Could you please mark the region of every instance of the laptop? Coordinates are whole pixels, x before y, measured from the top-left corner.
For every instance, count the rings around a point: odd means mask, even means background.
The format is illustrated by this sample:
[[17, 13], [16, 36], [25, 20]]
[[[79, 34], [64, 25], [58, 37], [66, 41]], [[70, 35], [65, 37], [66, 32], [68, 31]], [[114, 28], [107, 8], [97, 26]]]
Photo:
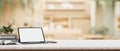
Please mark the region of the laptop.
[[46, 41], [45, 38], [44, 33], [42, 27], [19, 27], [18, 30], [19, 37], [19, 41], [18, 42], [22, 44], [32, 44], [45, 43], [56, 43], [56, 41]]

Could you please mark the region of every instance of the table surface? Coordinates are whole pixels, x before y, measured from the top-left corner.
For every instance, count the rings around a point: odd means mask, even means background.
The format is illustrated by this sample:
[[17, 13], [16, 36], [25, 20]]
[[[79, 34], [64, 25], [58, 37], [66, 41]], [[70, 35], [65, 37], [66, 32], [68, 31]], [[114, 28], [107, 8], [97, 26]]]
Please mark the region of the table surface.
[[25, 45], [21, 44], [18, 43], [18, 45], [0, 45], [0, 50], [3, 49], [7, 49], [5, 50], [9, 49], [7, 50], [12, 49], [120, 49], [120, 40], [55, 40], [53, 40], [58, 42], [56, 43], [49, 43], [45, 44], [47, 43], [43, 44], [44, 43], [40, 44], [23, 44]]

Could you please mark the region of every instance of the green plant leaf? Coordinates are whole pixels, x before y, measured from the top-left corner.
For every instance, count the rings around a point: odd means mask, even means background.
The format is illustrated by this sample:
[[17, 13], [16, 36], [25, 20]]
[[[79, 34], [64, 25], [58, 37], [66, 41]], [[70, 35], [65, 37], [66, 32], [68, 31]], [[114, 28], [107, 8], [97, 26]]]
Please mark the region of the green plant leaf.
[[12, 30], [11, 25], [7, 25], [9, 26], [3, 26], [3, 29], [1, 29], [1, 33], [2, 32], [6, 34], [8, 34], [13, 32], [13, 28]]

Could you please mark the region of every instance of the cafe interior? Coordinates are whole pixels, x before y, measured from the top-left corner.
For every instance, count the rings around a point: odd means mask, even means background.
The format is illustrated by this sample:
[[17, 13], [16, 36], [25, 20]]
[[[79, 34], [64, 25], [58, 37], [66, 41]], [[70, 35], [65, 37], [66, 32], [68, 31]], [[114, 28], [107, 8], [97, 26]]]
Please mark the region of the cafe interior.
[[[107, 40], [111, 39], [113, 40], [120, 39], [120, 0], [0, 0], [0, 35], [13, 35], [18, 36], [18, 32], [17, 28], [22, 27], [42, 27], [43, 29], [44, 34], [46, 39], [51, 40], [95, 40], [93, 39], [102, 40]], [[11, 26], [10, 27], [13, 31], [7, 34], [3, 32], [2, 31], [3, 26], [7, 27]]]

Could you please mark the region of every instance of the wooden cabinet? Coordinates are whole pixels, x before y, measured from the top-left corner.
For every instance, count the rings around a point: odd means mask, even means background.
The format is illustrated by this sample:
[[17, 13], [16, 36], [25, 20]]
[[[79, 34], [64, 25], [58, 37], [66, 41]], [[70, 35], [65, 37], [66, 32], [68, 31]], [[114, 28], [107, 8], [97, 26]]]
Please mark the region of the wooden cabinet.
[[50, 27], [52, 23], [54, 28], [55, 29], [60, 28], [60, 27], [64, 29], [82, 29], [86, 30], [86, 29], [90, 28], [90, 17], [82, 17], [84, 18], [76, 17], [77, 18], [73, 17], [45, 17], [44, 20], [44, 26]]
[[88, 33], [90, 29], [90, 18], [88, 17], [86, 18], [72, 18], [71, 23], [72, 30], [73, 29], [81, 29], [83, 33]]
[[60, 27], [63, 28], [69, 28], [69, 19], [68, 18], [64, 18], [54, 17], [47, 17], [49, 18], [45, 17], [44, 20], [44, 26], [51, 26], [51, 24], [54, 28], [55, 29]]
[[44, 24], [43, 22], [44, 26], [50, 27], [48, 26], [51, 26], [51, 23], [54, 28], [55, 30], [58, 26], [58, 28], [61, 27], [67, 29], [65, 28], [70, 29], [81, 29], [79, 28], [85, 29], [89, 28], [90, 24], [90, 7], [89, 0], [46, 0], [45, 6], [46, 4], [44, 18], [43, 17], [44, 21]]

